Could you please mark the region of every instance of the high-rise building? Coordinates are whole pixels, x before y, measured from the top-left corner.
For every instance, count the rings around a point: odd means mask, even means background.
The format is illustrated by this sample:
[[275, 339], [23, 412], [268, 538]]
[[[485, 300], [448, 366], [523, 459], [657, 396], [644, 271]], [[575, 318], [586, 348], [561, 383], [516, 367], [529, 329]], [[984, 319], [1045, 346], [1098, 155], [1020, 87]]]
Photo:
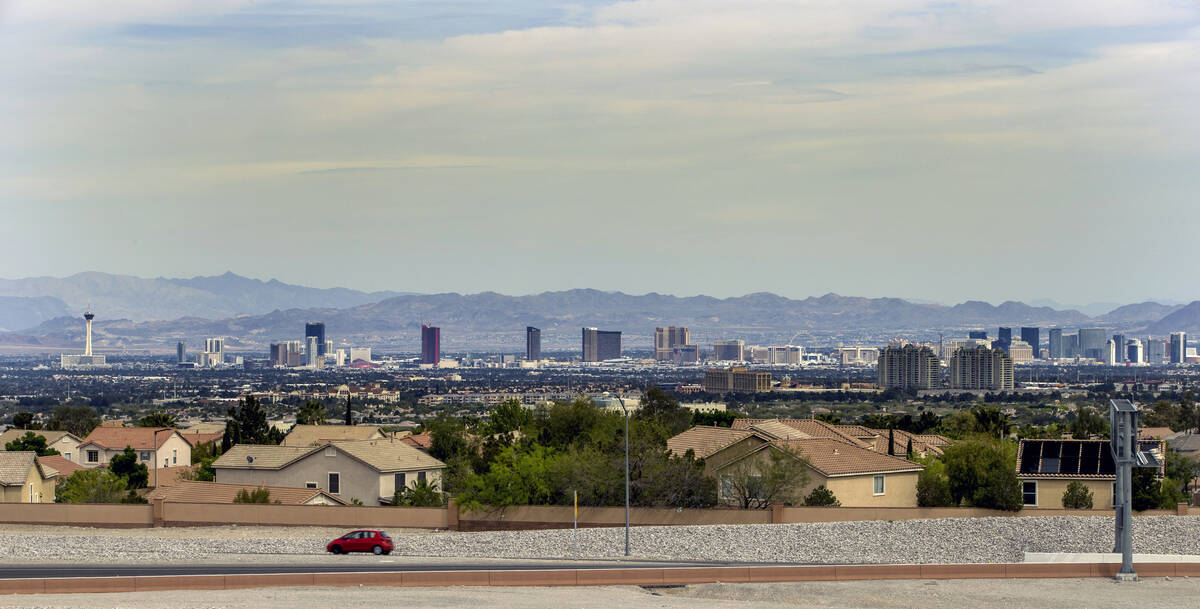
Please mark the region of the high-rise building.
[[1125, 361], [1135, 364], [1141, 364], [1145, 362], [1143, 345], [1139, 339], [1134, 338], [1128, 340], [1125, 347], [1126, 359]]
[[1187, 361], [1186, 332], [1172, 332], [1169, 337], [1169, 341], [1168, 358], [1170, 363], [1182, 364]]
[[1061, 328], [1050, 328], [1049, 332], [1048, 357], [1051, 359], [1060, 359], [1064, 357], [1063, 348], [1063, 337]]
[[440, 361], [440, 328], [422, 324], [421, 333], [422, 352], [421, 363], [437, 365]]
[[803, 359], [803, 348], [798, 346], [792, 346], [774, 346], [768, 348], [769, 355], [768, 359], [769, 363], [779, 365], [799, 365]]
[[959, 389], [990, 390], [994, 391], [1014, 389], [1013, 363], [1011, 357], [1002, 349], [981, 346], [973, 348], [962, 348], [952, 356], [949, 367], [951, 388]]
[[674, 355], [674, 348], [691, 344], [689, 328], [671, 326], [666, 328], [660, 327], [655, 328], [654, 347], [655, 351], [654, 356], [656, 360], [661, 361], [671, 360]]
[[306, 350], [306, 365], [315, 368], [320, 367], [323, 362], [323, 358], [320, 353], [322, 346], [318, 337], [314, 335], [306, 336], [307, 347]]
[[103, 367], [107, 366], [105, 355], [99, 355], [93, 354], [92, 335], [92, 325], [95, 315], [89, 308], [83, 316], [85, 320], [85, 341], [84, 354], [61, 354], [60, 359], [60, 365], [65, 369], [71, 369], [95, 367]]
[[530, 326], [526, 327], [526, 350], [525, 359], [529, 361], [539, 361], [541, 358], [541, 348], [540, 329]]
[[731, 340], [718, 340], [713, 342], [714, 358], [718, 361], [745, 361], [744, 346], [744, 341], [739, 339]]
[[997, 340], [993, 342], [993, 346], [1001, 348], [1007, 351], [1012, 341], [1012, 329], [1009, 327], [999, 327]]
[[986, 330], [973, 330], [968, 332], [968, 339], [987, 340], [987, 334]]
[[689, 345], [674, 346], [673, 353], [673, 360], [675, 364], [691, 364], [698, 363], [700, 359], [700, 349], [698, 345]]
[[1128, 342], [1126, 338], [1123, 334], [1113, 334], [1112, 339], [1115, 345], [1115, 364], [1120, 364], [1128, 361], [1127, 352], [1127, 346]]
[[372, 362], [372, 352], [370, 347], [350, 347], [348, 354], [348, 362], [352, 364], [358, 361], [368, 362]]
[[1020, 339], [1030, 345], [1034, 358], [1039, 357], [1040, 343], [1040, 329], [1036, 327], [1020, 327]]
[[1035, 354], [1031, 346], [1023, 340], [1014, 340], [1009, 344], [1008, 352], [1014, 363], [1028, 363], [1034, 359]]
[[1063, 358], [1074, 358], [1080, 356], [1080, 351], [1079, 334], [1072, 334], [1063, 336]]
[[727, 369], [715, 369], [706, 371], [703, 386], [706, 391], [714, 393], [745, 392], [759, 392], [770, 391], [772, 379], [769, 372], [762, 372], [750, 371], [743, 367], [734, 367]]
[[1146, 363], [1152, 365], [1162, 365], [1166, 359], [1166, 341], [1159, 339], [1148, 338], [1145, 342], [1145, 347]]
[[324, 356], [326, 351], [325, 324], [322, 322], [309, 322], [305, 324], [305, 339], [307, 343], [308, 337], [315, 337], [317, 341], [317, 355]]
[[1099, 360], [1103, 359], [1104, 350], [1107, 337], [1106, 331], [1101, 328], [1080, 328], [1078, 335], [1079, 346], [1078, 351], [1078, 355], [1087, 359]]
[[1108, 366], [1113, 366], [1117, 365], [1117, 353], [1122, 347], [1118, 346], [1116, 341], [1110, 338], [1106, 343], [1105, 355], [1103, 359], [1103, 363]]
[[908, 344], [903, 346], [890, 346], [881, 350], [878, 359], [878, 382], [880, 387], [897, 388], [931, 389], [941, 387], [941, 361], [930, 347]]
[[186, 343], [180, 340], [177, 344], [177, 364], [183, 364], [186, 360]]
[[204, 353], [209, 354], [205, 357], [209, 365], [222, 364], [225, 362], [224, 349], [224, 338], [207, 338], [205, 341]]
[[621, 331], [604, 331], [593, 328], [582, 328], [582, 357], [584, 362], [596, 362], [614, 359], [621, 357]]
[[287, 359], [286, 350], [286, 343], [270, 343], [270, 361], [272, 366], [286, 366]]

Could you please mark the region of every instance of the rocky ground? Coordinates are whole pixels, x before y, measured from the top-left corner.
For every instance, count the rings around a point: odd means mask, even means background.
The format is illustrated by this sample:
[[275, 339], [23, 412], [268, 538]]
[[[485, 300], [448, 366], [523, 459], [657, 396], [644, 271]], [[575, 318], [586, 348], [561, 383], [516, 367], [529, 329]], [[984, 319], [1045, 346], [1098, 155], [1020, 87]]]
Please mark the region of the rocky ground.
[[[1025, 552], [1107, 552], [1112, 549], [1113, 519], [1097, 517], [1025, 517], [791, 524], [787, 525], [727, 525], [684, 527], [634, 527], [631, 534], [632, 558], [716, 562], [793, 563], [959, 563], [1020, 562]], [[50, 562], [126, 563], [266, 561], [275, 562], [307, 562], [323, 559], [325, 542], [343, 533], [345, 529], [266, 527], [213, 527], [138, 529], [92, 529], [65, 527], [0, 525], [0, 563]], [[604, 559], [621, 557], [625, 548], [623, 528], [510, 532], [460, 533], [403, 530], [389, 531], [397, 545], [393, 557], [489, 558], [557, 558]], [[1149, 554], [1200, 554], [1200, 517], [1156, 516], [1135, 519], [1134, 551]], [[341, 560], [381, 560], [373, 555], [341, 558]]]

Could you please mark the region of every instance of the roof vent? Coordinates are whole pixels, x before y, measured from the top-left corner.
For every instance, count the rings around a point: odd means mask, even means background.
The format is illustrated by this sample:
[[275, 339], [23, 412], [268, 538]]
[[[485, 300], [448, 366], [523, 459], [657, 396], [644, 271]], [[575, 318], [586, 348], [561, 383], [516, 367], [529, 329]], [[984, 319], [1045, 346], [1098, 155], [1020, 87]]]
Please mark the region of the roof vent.
[[254, 457], [251, 455], [247, 455], [246, 458], [248, 464], [252, 464], [254, 460]]
[[839, 452], [837, 448], [834, 448], [833, 450], [833, 454], [835, 455], [839, 454]]

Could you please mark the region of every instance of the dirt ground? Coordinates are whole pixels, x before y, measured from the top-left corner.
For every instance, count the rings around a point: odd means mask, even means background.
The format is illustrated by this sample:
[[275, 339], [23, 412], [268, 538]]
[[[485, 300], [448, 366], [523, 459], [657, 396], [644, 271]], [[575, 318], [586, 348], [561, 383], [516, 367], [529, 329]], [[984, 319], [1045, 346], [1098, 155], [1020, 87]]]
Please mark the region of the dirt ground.
[[978, 608], [1014, 609], [1035, 608], [1096, 609], [1142, 607], [1200, 608], [1200, 579], [1175, 579], [1155, 578], [1133, 583], [1118, 583], [1102, 579], [1024, 580], [878, 581], [769, 584], [714, 584], [649, 590], [637, 587], [557, 588], [277, 588], [231, 591], [177, 591], [118, 594], [0, 596], [0, 607], [59, 607], [175, 609], [215, 609], [219, 608], [292, 609], [299, 606], [377, 609], [381, 606], [458, 609], [473, 607], [508, 609], [603, 609], [624, 608], [703, 609], [798, 608], [945, 609]]

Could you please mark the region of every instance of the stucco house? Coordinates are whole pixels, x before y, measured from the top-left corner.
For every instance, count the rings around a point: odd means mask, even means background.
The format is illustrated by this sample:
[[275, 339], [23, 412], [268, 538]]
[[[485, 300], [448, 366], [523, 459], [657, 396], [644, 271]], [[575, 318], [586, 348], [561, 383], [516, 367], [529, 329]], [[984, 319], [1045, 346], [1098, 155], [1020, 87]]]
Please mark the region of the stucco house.
[[731, 472], [748, 464], [752, 470], [766, 462], [772, 451], [804, 460], [808, 469], [808, 482], [795, 493], [803, 497], [818, 485], [825, 485], [845, 507], [916, 507], [916, 480], [923, 466], [900, 457], [879, 453], [867, 448], [866, 444], [818, 420], [815, 425], [804, 424], [805, 430], [773, 420], [762, 420], [738, 429], [696, 426], [668, 440], [668, 449], [677, 456], [691, 451], [696, 458], [704, 460], [706, 473], [718, 479], [718, 503], [731, 504], [734, 499], [729, 493]]
[[[1069, 483], [1077, 481], [1088, 487], [1093, 496], [1093, 510], [1112, 510], [1116, 475], [1115, 464], [1111, 454], [1109, 440], [1097, 439], [1022, 439], [1018, 448], [1017, 461], [1017, 477], [1021, 481], [1024, 509], [1048, 508], [1061, 509], [1063, 496]], [[1163, 452], [1165, 443], [1155, 440], [1140, 440], [1140, 450]], [[1163, 473], [1160, 466], [1158, 476]]]
[[34, 451], [1, 451], [0, 456], [0, 501], [26, 503], [53, 503], [56, 497], [55, 487], [59, 473], [56, 470], [39, 462]]
[[378, 426], [314, 425], [304, 425], [298, 424], [293, 426], [281, 444], [285, 446], [315, 446], [334, 441], [348, 441], [380, 439], [386, 437]]
[[11, 428], [0, 434], [0, 450], [4, 450], [7, 444], [24, 437], [27, 432], [43, 437], [46, 441], [47, 447], [58, 451], [63, 458], [69, 461], [78, 462], [78, 447], [81, 442], [79, 438], [69, 432], [63, 431], [33, 430]]
[[[80, 464], [86, 467], [95, 467], [107, 464], [112, 457], [122, 453], [126, 447], [132, 448], [138, 455], [138, 460], [151, 470], [191, 465], [191, 445], [177, 430], [170, 428], [101, 426], [94, 429], [79, 445]], [[153, 471], [150, 476], [150, 486], [155, 485], [155, 476]]]
[[317, 446], [235, 445], [213, 463], [216, 482], [320, 489], [347, 501], [358, 500], [365, 505], [389, 504], [396, 488], [411, 487], [419, 481], [427, 481], [441, 489], [445, 463], [397, 439], [388, 437], [374, 440], [340, 441], [327, 442]]

